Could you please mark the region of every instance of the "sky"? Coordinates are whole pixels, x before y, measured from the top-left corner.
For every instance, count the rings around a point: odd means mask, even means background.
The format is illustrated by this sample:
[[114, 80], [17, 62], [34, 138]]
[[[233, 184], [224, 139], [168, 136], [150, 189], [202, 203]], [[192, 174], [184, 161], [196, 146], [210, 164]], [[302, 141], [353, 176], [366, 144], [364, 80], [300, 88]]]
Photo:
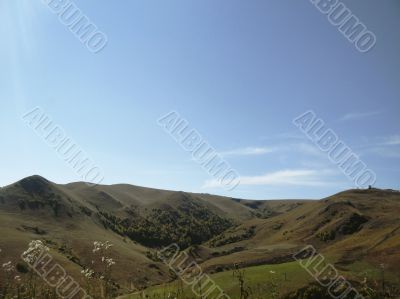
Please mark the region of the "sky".
[[[355, 186], [354, 182], [311, 140], [293, 123], [293, 119], [311, 109], [376, 175], [375, 187], [399, 189], [400, 143], [400, 3], [396, 0], [379, 1], [367, 0], [342, 1], [376, 36], [376, 44], [368, 53], [361, 53], [328, 20], [310, 1], [268, 0], [243, 1], [233, 0], [110, 1], [76, 0], [75, 4], [108, 39], [107, 45], [99, 53], [92, 53], [60, 20], [43, 0], [1, 0], [0, 5], [0, 121], [0, 186], [4, 186], [36, 173], [56, 183], [68, 183], [82, 180], [76, 170], [63, 160], [22, 117], [38, 106], [79, 145], [104, 172], [104, 184], [126, 183], [156, 188], [216, 194], [251, 199], [322, 198]], [[157, 119], [175, 110], [241, 176], [241, 183], [231, 191], [213, 183], [214, 178], [160, 126]]]

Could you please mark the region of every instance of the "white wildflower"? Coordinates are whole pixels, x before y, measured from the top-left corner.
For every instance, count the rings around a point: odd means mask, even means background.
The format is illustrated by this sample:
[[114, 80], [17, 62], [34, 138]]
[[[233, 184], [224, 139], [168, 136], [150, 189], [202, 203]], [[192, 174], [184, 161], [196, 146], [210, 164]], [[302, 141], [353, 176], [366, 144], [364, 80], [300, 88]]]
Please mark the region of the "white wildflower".
[[42, 255], [44, 252], [48, 252], [50, 250], [49, 249], [42, 241], [38, 240], [34, 240], [29, 243], [29, 248], [24, 253], [23, 251], [22, 257], [24, 261], [30, 264], [34, 264]]
[[107, 267], [111, 267], [111, 266], [115, 265], [115, 261], [111, 258], [106, 258], [105, 260]]
[[13, 266], [11, 261], [8, 262], [3, 264], [2, 267], [5, 272], [10, 272], [14, 270], [14, 266]]
[[92, 251], [95, 253], [101, 250], [107, 250], [114, 245], [108, 241], [105, 242], [95, 241], [94, 240], [93, 245], [94, 247]]
[[85, 277], [89, 279], [93, 278], [94, 272], [93, 270], [87, 268], [87, 269], [82, 270], [81, 272]]

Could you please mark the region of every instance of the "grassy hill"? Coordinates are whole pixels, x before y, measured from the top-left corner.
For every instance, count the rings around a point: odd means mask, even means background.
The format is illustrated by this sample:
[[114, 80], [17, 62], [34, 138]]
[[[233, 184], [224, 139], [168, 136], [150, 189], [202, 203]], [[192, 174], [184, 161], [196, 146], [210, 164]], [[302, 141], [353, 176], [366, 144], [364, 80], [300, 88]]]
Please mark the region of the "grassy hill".
[[[173, 290], [176, 286], [175, 278], [166, 265], [159, 260], [156, 253], [160, 247], [174, 243], [186, 250], [205, 272], [211, 274], [231, 296], [237, 295], [237, 286], [231, 278], [235, 266], [244, 269], [250, 289], [263, 288], [271, 284], [270, 270], [280, 277], [274, 284], [281, 294], [307, 287], [313, 280], [293, 260], [293, 254], [307, 245], [312, 245], [342, 272], [357, 283], [368, 277], [372, 280], [379, 280], [380, 265], [384, 263], [387, 285], [400, 286], [400, 193], [392, 190], [349, 190], [321, 200], [288, 200], [256, 201], [201, 194], [160, 190], [121, 184], [115, 185], [90, 187], [84, 183], [76, 183], [61, 185], [53, 183], [39, 176], [32, 176], [0, 189], [0, 264], [10, 261], [21, 263], [20, 256], [31, 240], [42, 240], [50, 249], [51, 255], [78, 281], [85, 283], [81, 270], [91, 265], [93, 241], [109, 241], [113, 243], [111, 254], [116, 261], [111, 276], [119, 293], [133, 293], [153, 285], [147, 292], [160, 292], [166, 288]], [[286, 278], [281, 280], [285, 272]]]

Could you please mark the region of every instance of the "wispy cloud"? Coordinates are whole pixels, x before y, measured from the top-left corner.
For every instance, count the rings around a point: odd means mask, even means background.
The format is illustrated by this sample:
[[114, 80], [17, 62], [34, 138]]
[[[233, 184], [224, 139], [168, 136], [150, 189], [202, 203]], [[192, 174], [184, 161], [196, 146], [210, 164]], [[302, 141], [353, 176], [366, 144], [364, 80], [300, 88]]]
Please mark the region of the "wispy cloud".
[[221, 152], [219, 153], [223, 156], [244, 156], [261, 155], [273, 152], [275, 150], [274, 148], [262, 147], [245, 147], [247, 148], [243, 148], [235, 149]]
[[383, 144], [384, 145], [400, 145], [400, 135], [393, 135], [388, 137], [382, 138], [384, 139]]
[[296, 151], [302, 154], [308, 155], [325, 159], [327, 155], [320, 150], [314, 145], [310, 143], [297, 143], [286, 147], [287, 150]]
[[42, 4], [37, 1], [2, 1], [0, 4], [0, 33], [4, 47], [0, 48], [0, 53], [7, 62], [2, 66], [2, 70], [8, 73], [9, 86], [13, 93], [13, 101], [18, 114], [23, 114], [26, 109], [26, 103], [27, 99], [25, 79], [24, 75], [26, 72], [26, 63], [21, 63], [27, 59], [37, 61], [36, 43], [38, 38], [37, 31], [39, 27], [40, 19], [39, 14]]
[[[300, 169], [291, 169], [287, 170], [281, 170], [264, 174], [265, 175], [251, 176], [242, 176], [240, 179], [240, 185], [258, 185], [281, 186], [287, 186], [291, 185], [302, 186], [325, 186], [333, 184], [332, 179], [327, 177], [332, 175], [334, 173], [330, 170], [322, 170]], [[216, 180], [207, 180], [203, 186], [203, 188], [213, 188], [220, 187], [220, 183]]]
[[260, 136], [259, 139], [262, 140], [303, 140], [305, 139], [305, 135], [300, 132], [286, 132], [278, 134], [266, 136]]
[[368, 152], [374, 154], [378, 155], [384, 158], [400, 158], [400, 152], [398, 149], [386, 147], [376, 147], [369, 149]]
[[392, 136], [381, 137], [375, 138], [373, 142], [367, 142], [367, 144], [360, 146], [363, 150], [363, 154], [368, 154], [377, 155], [384, 158], [400, 158], [400, 135], [390, 135]]
[[221, 156], [254, 156], [267, 154], [272, 153], [280, 153], [295, 152], [303, 154], [322, 157], [324, 155], [316, 147], [311, 144], [299, 142], [300, 143], [295, 143], [284, 145], [279, 145], [264, 147], [248, 147], [229, 150], [220, 152]]
[[340, 118], [339, 117], [339, 121], [346, 121], [353, 120], [362, 119], [370, 117], [377, 115], [381, 113], [381, 111], [372, 111], [368, 112], [358, 112], [350, 113], [346, 114]]

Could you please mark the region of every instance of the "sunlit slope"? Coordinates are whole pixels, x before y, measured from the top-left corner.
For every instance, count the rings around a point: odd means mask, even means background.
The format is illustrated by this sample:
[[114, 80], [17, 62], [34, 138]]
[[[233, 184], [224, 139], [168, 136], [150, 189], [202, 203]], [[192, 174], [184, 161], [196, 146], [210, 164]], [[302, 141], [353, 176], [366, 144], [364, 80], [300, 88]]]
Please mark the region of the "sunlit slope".
[[167, 283], [173, 279], [167, 267], [155, 257], [158, 248], [174, 242], [189, 252], [205, 272], [219, 274], [233, 270], [235, 264], [244, 267], [263, 265], [277, 266], [290, 265], [293, 261], [292, 255], [307, 245], [312, 245], [331, 260], [339, 270], [350, 273], [357, 279], [364, 264], [369, 269], [375, 269], [385, 263], [388, 275], [400, 276], [400, 192], [376, 189], [366, 190], [349, 190], [318, 201], [302, 200], [254, 201], [209, 195], [159, 190], [128, 185], [95, 186], [91, 187], [82, 182], [63, 185], [55, 184], [39, 176], [32, 176], [0, 189], [0, 261], [18, 260], [30, 241], [36, 239], [43, 240], [50, 247], [52, 255], [79, 281], [83, 279], [80, 270], [91, 262], [93, 241], [110, 241], [115, 244], [111, 253], [117, 262], [112, 275], [121, 292], [129, 292], [153, 285]]

